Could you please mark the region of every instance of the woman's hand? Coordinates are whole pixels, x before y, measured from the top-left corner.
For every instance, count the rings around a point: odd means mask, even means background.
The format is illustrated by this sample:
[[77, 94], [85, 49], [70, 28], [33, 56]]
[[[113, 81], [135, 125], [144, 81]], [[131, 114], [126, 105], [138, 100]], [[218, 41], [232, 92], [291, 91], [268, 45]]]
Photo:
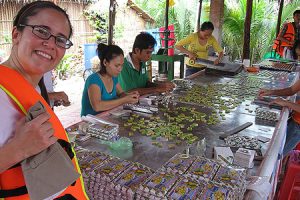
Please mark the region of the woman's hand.
[[13, 142], [18, 148], [22, 154], [22, 157], [25, 159], [29, 157], [37, 154], [48, 147], [56, 142], [57, 138], [53, 135], [54, 131], [52, 127], [52, 124], [48, 121], [51, 116], [47, 113], [43, 113], [31, 121], [25, 123], [25, 117], [24, 117], [16, 123], [16, 129], [13, 138], [8, 142]]
[[138, 103], [139, 99], [139, 93], [137, 92], [132, 92], [128, 94], [124, 97], [126, 102], [127, 103], [134, 104]]
[[214, 65], [218, 65], [220, 63], [220, 59], [218, 57], [215, 61], [214, 59]]
[[189, 51], [188, 56], [191, 60], [195, 60], [197, 57], [198, 56], [194, 53], [190, 52]]
[[263, 89], [261, 89], [258, 94], [259, 97], [268, 96], [273, 95], [273, 90]]
[[69, 101], [68, 97], [65, 92], [61, 91], [59, 92], [52, 92], [48, 94], [49, 96], [49, 100], [50, 100], [54, 101], [54, 105], [57, 106], [61, 105], [65, 106], [69, 106], [70, 105], [70, 101]]

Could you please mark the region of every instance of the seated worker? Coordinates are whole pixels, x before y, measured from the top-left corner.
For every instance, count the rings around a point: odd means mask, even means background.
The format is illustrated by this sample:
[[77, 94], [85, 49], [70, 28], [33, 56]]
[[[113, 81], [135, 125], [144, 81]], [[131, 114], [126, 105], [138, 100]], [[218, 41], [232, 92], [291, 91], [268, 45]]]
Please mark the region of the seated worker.
[[[215, 38], [212, 34], [214, 29], [214, 25], [210, 22], [209, 21], [203, 23], [198, 31], [189, 35], [185, 38], [179, 41], [175, 44], [175, 48], [179, 50], [183, 53], [188, 55], [188, 58], [185, 59], [186, 67], [185, 75], [186, 77], [203, 69], [203, 65], [198, 64], [193, 61], [198, 58], [207, 59], [208, 57], [208, 50], [211, 46], [218, 53], [218, 57], [214, 62], [215, 65], [219, 63], [221, 60], [223, 56], [223, 50]], [[185, 46], [189, 46], [187, 48], [183, 47]]]
[[123, 104], [130, 103], [137, 103], [139, 98], [138, 92], [133, 92], [125, 94], [122, 89], [118, 81], [117, 75], [121, 72], [124, 61], [124, 55], [123, 50], [119, 47], [115, 45], [107, 45], [100, 43], [97, 48], [98, 56], [100, 60], [100, 70], [97, 72], [90, 75], [86, 80], [83, 92], [82, 99], [82, 104], [81, 117], [90, 114], [95, 115], [103, 111], [109, 110]]
[[293, 16], [294, 22], [285, 23], [279, 33], [275, 41], [273, 46], [273, 50], [277, 53], [283, 58], [288, 59], [293, 59], [292, 51], [293, 47], [296, 42], [296, 41], [300, 40], [300, 10], [296, 10], [295, 12], [294, 10]]
[[158, 92], [159, 93], [165, 92], [173, 89], [174, 85], [170, 82], [158, 83], [154, 83], [149, 80], [148, 75], [146, 68], [145, 62], [150, 59], [153, 51], [156, 44], [156, 40], [150, 34], [145, 32], [141, 32], [140, 34], [136, 36], [133, 46], [132, 52], [127, 55], [124, 61], [123, 68], [121, 72], [118, 77], [119, 78], [119, 82], [123, 90], [127, 92], [130, 91], [137, 91], [141, 95], [149, 94]]

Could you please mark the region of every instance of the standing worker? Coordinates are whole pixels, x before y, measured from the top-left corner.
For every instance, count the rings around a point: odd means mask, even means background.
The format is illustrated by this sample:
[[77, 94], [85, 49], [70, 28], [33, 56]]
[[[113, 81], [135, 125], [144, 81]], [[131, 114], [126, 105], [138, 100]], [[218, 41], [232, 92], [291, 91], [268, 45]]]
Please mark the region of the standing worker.
[[300, 10], [296, 10], [295, 12], [294, 10], [293, 16], [294, 22], [285, 23], [283, 27], [280, 31], [275, 41], [273, 46], [273, 50], [281, 56], [282, 58], [287, 59], [293, 59], [293, 54], [292, 50], [294, 45], [300, 38]]
[[[175, 48], [188, 55], [188, 59], [187, 57], [185, 60], [186, 67], [185, 76], [193, 75], [192, 74], [197, 72], [203, 69], [203, 65], [202, 65], [195, 63], [195, 59], [199, 58], [206, 59], [208, 58], [208, 50], [211, 46], [218, 53], [218, 57], [214, 62], [215, 65], [219, 63], [221, 60], [223, 56], [223, 50], [215, 38], [212, 34], [214, 29], [214, 25], [210, 21], [202, 23], [200, 30], [187, 36], [187, 37], [179, 41], [175, 44]], [[183, 46], [188, 45], [187, 49]]]

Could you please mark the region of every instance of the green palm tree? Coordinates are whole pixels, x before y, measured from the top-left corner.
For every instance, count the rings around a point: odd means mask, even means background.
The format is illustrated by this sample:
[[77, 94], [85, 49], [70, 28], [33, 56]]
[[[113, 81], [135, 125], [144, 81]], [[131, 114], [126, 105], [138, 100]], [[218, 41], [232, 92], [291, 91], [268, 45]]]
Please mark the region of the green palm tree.
[[[278, 6], [277, 1], [268, 1], [254, 0], [253, 3], [252, 16], [250, 36], [250, 49], [252, 61], [255, 62], [261, 60], [263, 56], [266, 52], [270, 51], [274, 40], [275, 39], [277, 18], [278, 12]], [[244, 21], [246, 14], [246, 4], [247, 0], [226, 0], [225, 3], [224, 17], [223, 34], [222, 41], [227, 50], [227, 52], [231, 57], [232, 60], [241, 58], [243, 44], [244, 26]], [[300, 7], [300, 1], [297, 0], [284, 6], [282, 17], [282, 23], [286, 21], [287, 18], [292, 16], [293, 11]]]
[[[181, 39], [190, 33], [194, 31], [197, 10], [196, 9], [198, 0], [189, 0], [188, 4], [186, 0], [176, 0], [175, 6], [169, 8], [169, 24], [174, 24], [175, 30], [176, 39], [179, 40]], [[165, 19], [165, 6], [166, 0], [136, 0], [135, 3], [148, 13], [148, 14], [154, 18], [156, 22], [155, 27], [163, 27], [165, 24], [164, 17]], [[148, 28], [154, 28], [153, 26]]]
[[[246, 6], [247, 0], [227, 0], [225, 3], [224, 17], [223, 34], [222, 41], [227, 50], [227, 53], [230, 55], [232, 60], [241, 58], [243, 44], [244, 28], [244, 22], [246, 14]], [[254, 61], [259, 60], [268, 47], [265, 42], [269, 40], [270, 37], [272, 37], [269, 33], [273, 27], [275, 22], [274, 14], [276, 6], [274, 2], [268, 2], [264, 1], [254, 0], [253, 2], [251, 28], [250, 35], [251, 39], [250, 44], [250, 48], [251, 56]]]

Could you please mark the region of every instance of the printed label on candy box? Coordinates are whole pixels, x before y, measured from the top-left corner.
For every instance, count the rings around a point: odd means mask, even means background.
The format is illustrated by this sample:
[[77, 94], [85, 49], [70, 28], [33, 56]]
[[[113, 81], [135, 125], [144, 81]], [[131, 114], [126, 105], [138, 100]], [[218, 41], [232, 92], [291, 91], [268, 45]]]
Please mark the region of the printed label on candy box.
[[187, 174], [192, 176], [193, 177], [198, 179], [202, 179], [211, 180], [217, 171], [220, 166], [218, 163], [214, 162], [211, 160], [200, 157], [198, 158], [197, 158], [188, 171]]
[[120, 185], [123, 186], [130, 188], [135, 191], [137, 189], [138, 189], [141, 184], [151, 175], [152, 175], [153, 171], [149, 168], [140, 164], [135, 164], [127, 170], [122, 174], [115, 180], [115, 183]]
[[216, 182], [224, 183], [224, 184], [234, 188], [237, 188], [242, 186], [245, 179], [246, 173], [245, 175], [245, 170], [239, 170], [232, 168], [225, 167], [221, 166], [217, 172], [213, 180]]
[[196, 158], [196, 157], [191, 156], [187, 158], [182, 155], [184, 154], [177, 154], [171, 158], [162, 168], [164, 170], [168, 172], [170, 172], [182, 174], [186, 172], [188, 168], [189, 168]]
[[218, 185], [212, 182], [209, 182], [206, 186], [202, 193], [201, 198], [197, 198], [199, 199], [208, 200], [221, 200], [234, 199], [233, 197], [233, 193], [231, 189], [224, 186]]
[[150, 194], [158, 197], [162, 197], [166, 195], [168, 191], [172, 188], [178, 178], [176, 175], [170, 173], [164, 172], [157, 172], [151, 176], [145, 183], [142, 187], [144, 192], [148, 193], [149, 191], [150, 193]]
[[194, 179], [189, 177], [190, 178], [184, 178], [180, 180], [170, 192], [168, 195], [171, 199], [180, 200], [187, 199], [191, 200], [195, 200], [199, 198], [201, 193], [205, 186], [204, 185], [204, 184]]
[[111, 157], [102, 153], [98, 152], [85, 152], [83, 155], [82, 153], [80, 158], [79, 156], [79, 165], [83, 173], [87, 175], [89, 172], [101, 165], [104, 164], [105, 161], [111, 158]]
[[112, 180], [115, 178], [129, 167], [133, 164], [132, 163], [128, 161], [124, 160], [123, 161], [119, 159], [115, 158], [111, 160], [110, 160], [105, 164], [99, 167], [92, 172], [94, 173], [102, 179], [108, 180]]

